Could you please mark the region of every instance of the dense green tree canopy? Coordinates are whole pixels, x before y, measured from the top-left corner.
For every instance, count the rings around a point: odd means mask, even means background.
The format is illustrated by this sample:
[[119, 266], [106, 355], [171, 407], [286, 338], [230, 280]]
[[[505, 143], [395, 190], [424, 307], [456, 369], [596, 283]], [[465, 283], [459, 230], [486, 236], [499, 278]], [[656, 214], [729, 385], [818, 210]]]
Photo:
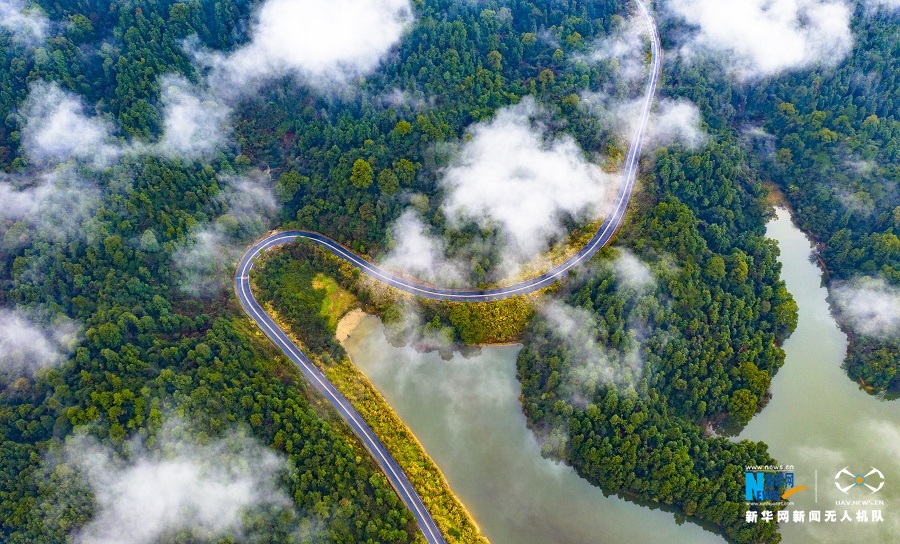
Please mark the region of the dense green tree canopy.
[[[279, 453], [286, 469], [280, 487], [293, 501], [296, 515], [269, 519], [272, 542], [291, 541], [290, 527], [321, 523], [330, 542], [406, 542], [416, 538], [414, 520], [346, 428], [241, 314], [226, 286], [237, 253], [269, 227], [319, 230], [369, 257], [387, 252], [390, 227], [408, 205], [415, 208], [453, 250], [482, 235], [474, 228], [448, 229], [438, 179], [472, 123], [489, 120], [497, 110], [531, 96], [548, 114], [547, 136], [567, 134], [588, 153], [603, 152], [613, 167], [622, 155], [622, 139], [584, 106], [582, 92], [601, 90], [620, 100], [631, 91], [613, 60], [583, 61], [595, 41], [620, 28], [629, 2], [610, 0], [560, 2], [416, 0], [414, 22], [381, 68], [351, 81], [352, 92], [327, 92], [289, 77], [269, 81], [231, 103], [227, 141], [201, 161], [155, 152], [123, 152], [110, 159], [93, 152], [58, 167], [27, 150], [28, 96], [36, 88], [54, 88], [83, 102], [86, 115], [109, 127], [111, 145], [155, 147], [165, 130], [161, 81], [171, 75], [197, 84], [204, 76], [190, 50], [229, 52], [247, 42], [254, 4], [246, 0], [37, 0], [53, 25], [42, 43], [23, 43], [0, 31], [0, 184], [17, 194], [42, 194], [52, 180], [55, 200], [24, 215], [0, 214], [0, 303], [50, 317], [61, 314], [83, 326], [77, 345], [63, 364], [22, 378], [0, 373], [0, 540], [13, 543], [62, 542], [90, 520], [97, 506], [58, 475], [47, 479], [47, 458], [75, 433], [88, 433], [125, 459], [135, 438], [151, 444], [171, 413], [189, 421], [199, 443], [215, 440], [238, 428]], [[743, 425], [764, 403], [769, 381], [784, 360], [780, 344], [796, 325], [796, 306], [780, 280], [776, 246], [762, 236], [767, 213], [757, 167], [784, 189], [802, 224], [824, 244], [820, 254], [837, 280], [867, 274], [897, 285], [900, 213], [897, 206], [896, 21], [855, 18], [859, 43], [850, 58], [828, 75], [800, 73], [741, 88], [706, 63], [668, 63], [662, 96], [688, 98], [699, 106], [710, 139], [696, 150], [676, 144], [654, 151], [642, 165], [641, 188], [614, 250], [602, 251], [586, 273], [563, 281], [553, 302], [586, 319], [582, 338], [597, 349], [590, 356], [554, 336], [552, 318], [517, 298], [500, 307], [427, 307], [424, 329], [467, 343], [501, 339], [525, 329], [518, 367], [529, 424], [566, 437], [545, 453], [561, 457], [603, 490], [663, 503], [718, 527], [737, 542], [776, 541], [774, 526], [743, 524], [741, 467], [772, 462], [765, 445], [717, 438], [714, 433]], [[303, 342], [324, 353], [340, 351], [316, 309], [321, 293], [290, 291], [284, 283], [291, 262], [276, 259], [260, 284], [303, 325]], [[881, 389], [896, 384], [897, 342], [861, 337], [852, 346], [850, 374]], [[647, 265], [653, 281], [630, 286], [611, 264], [625, 251]], [[772, 154], [751, 154], [739, 131], [748, 120], [761, 125], [775, 139]], [[470, 259], [475, 282], [488, 282], [501, 260], [493, 254]], [[859, 72], [883, 74], [863, 89], [855, 77]], [[372, 302], [391, 320], [398, 306]], [[602, 379], [600, 361], [611, 366], [613, 379]], [[852, 165], [855, 159], [875, 165], [866, 173]], [[50, 503], [63, 495], [61, 515]]]

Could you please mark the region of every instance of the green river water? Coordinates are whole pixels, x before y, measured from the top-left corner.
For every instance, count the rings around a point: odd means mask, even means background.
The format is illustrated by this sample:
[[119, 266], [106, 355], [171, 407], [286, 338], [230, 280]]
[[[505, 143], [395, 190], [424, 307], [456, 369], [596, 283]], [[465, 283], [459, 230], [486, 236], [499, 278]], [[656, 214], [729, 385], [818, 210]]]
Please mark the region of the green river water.
[[[458, 354], [446, 362], [436, 353], [419, 353], [409, 347], [394, 348], [385, 340], [379, 319], [367, 316], [344, 344], [351, 356], [414, 433], [444, 473], [451, 486], [493, 544], [642, 544], [723, 542], [722, 538], [691, 522], [677, 524], [673, 513], [606, 496], [575, 474], [571, 468], [540, 457], [540, 446], [527, 427], [518, 399], [521, 391], [514, 372], [518, 346], [489, 347], [467, 360]], [[784, 277], [800, 308], [799, 328], [786, 343], [787, 362], [772, 382], [773, 399], [737, 438], [767, 441], [775, 459], [795, 467], [796, 482], [810, 488], [794, 495], [791, 510], [842, 510], [881, 509], [885, 522], [782, 523], [784, 542], [864, 542], [874, 544], [900, 541], [900, 523], [897, 509], [900, 499], [900, 401], [885, 402], [866, 394], [847, 378], [840, 366], [847, 341], [830, 316], [819, 269], [809, 259], [810, 243], [791, 222], [787, 212], [779, 210], [778, 219], [768, 224], [768, 235], [779, 242]], [[845, 496], [835, 486], [834, 474], [847, 465], [855, 473], [877, 467], [885, 476], [885, 485], [875, 496], [858, 487]], [[884, 500], [879, 506], [834, 506], [840, 500]]]

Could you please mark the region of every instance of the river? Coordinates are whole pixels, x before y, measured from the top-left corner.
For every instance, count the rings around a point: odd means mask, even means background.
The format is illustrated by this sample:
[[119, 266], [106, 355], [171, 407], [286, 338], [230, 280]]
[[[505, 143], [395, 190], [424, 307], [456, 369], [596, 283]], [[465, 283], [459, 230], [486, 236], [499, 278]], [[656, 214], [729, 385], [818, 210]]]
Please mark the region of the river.
[[[867, 394], [848, 378], [841, 366], [848, 341], [832, 318], [821, 282], [822, 272], [810, 258], [812, 247], [806, 236], [794, 226], [787, 211], [779, 208], [777, 219], [769, 223], [766, 235], [778, 241], [781, 250], [782, 276], [799, 306], [798, 328], [785, 343], [786, 361], [771, 383], [772, 400], [749, 424], [738, 437], [767, 442], [771, 455], [782, 463], [794, 465], [797, 482], [810, 488], [791, 497], [795, 504], [790, 510], [837, 510], [840, 518], [846, 508], [852, 515], [860, 506], [835, 506], [836, 500], [881, 500], [886, 505], [870, 507], [883, 510], [883, 523], [782, 524], [785, 543], [828, 542], [847, 542], [886, 543], [900, 541], [900, 401], [885, 401]], [[878, 493], [872, 494], [865, 488], [853, 488], [845, 495], [835, 487], [835, 475], [846, 466], [851, 472], [864, 474], [875, 467], [883, 472], [885, 485]], [[874, 474], [869, 483], [876, 486], [881, 480]], [[837, 482], [844, 486], [845, 474]]]
[[631, 544], [669, 542], [700, 543], [721, 541], [695, 524], [676, 525], [672, 513], [648, 509], [614, 497], [605, 498], [600, 490], [579, 477], [570, 467], [542, 458], [538, 443], [528, 428], [518, 400], [520, 388], [514, 367], [520, 346], [484, 347], [480, 355], [467, 359], [458, 354], [444, 362], [437, 353], [420, 354], [411, 348], [394, 348], [385, 340], [379, 319], [370, 316], [364, 319], [344, 344], [354, 362], [368, 377], [414, 433], [443, 472], [451, 486], [492, 544], [575, 544], [627, 542]]
[[[565, 466], [541, 457], [538, 443], [528, 429], [518, 400], [520, 389], [514, 370], [519, 346], [484, 347], [480, 355], [466, 359], [458, 354], [446, 362], [437, 353], [421, 354], [408, 347], [394, 348], [385, 340], [379, 319], [367, 316], [344, 343], [351, 356], [422, 443], [492, 544], [638, 544], [723, 542], [722, 538], [692, 523], [677, 524], [673, 514], [604, 495]], [[900, 450], [900, 404], [883, 402], [860, 391], [840, 367], [847, 340], [830, 318], [818, 268], [809, 261], [810, 245], [802, 233], [793, 226], [786, 212], [779, 211], [778, 219], [768, 225], [768, 235], [778, 241], [782, 251], [783, 275], [800, 308], [799, 328], [786, 343], [787, 362], [772, 382], [773, 398], [737, 439], [766, 440], [775, 459], [795, 466], [797, 481], [810, 489], [794, 495], [795, 509], [835, 509], [834, 502], [841, 493], [834, 487], [834, 474], [848, 464], [854, 472], [876, 466], [886, 475], [885, 487], [878, 493], [886, 522], [875, 524], [785, 524], [782, 529], [787, 543], [824, 542], [893, 542], [900, 529], [896, 508], [900, 486], [897, 455]], [[818, 491], [813, 490], [814, 471], [818, 471]]]

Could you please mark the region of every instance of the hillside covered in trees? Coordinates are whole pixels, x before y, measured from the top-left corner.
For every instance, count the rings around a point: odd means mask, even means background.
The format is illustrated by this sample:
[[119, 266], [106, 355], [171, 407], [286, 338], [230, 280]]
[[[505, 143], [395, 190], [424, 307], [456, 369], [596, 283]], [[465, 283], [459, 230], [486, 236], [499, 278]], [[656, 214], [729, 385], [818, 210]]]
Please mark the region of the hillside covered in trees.
[[850, 55], [837, 69], [823, 74], [798, 74], [773, 81], [748, 93], [745, 119], [760, 124], [769, 135], [756, 144], [763, 149], [768, 145], [774, 153], [760, 152], [762, 171], [781, 187], [802, 228], [815, 238], [819, 255], [826, 268], [831, 300], [841, 325], [853, 337], [846, 364], [849, 376], [876, 391], [900, 392], [900, 334], [896, 320], [879, 318], [885, 305], [896, 309], [900, 303], [900, 141], [900, 87], [897, 80], [900, 64], [900, 38], [897, 31], [900, 14], [884, 10], [875, 15], [859, 10], [853, 23], [857, 40]]
[[[484, 285], [499, 282], [591, 218], [593, 209], [550, 197], [552, 220], [540, 225], [541, 245], [509, 228], [520, 215], [540, 224], [541, 213], [459, 216], [467, 180], [489, 158], [504, 135], [529, 157], [551, 157], [575, 183], [555, 193], [605, 199], [587, 189], [615, 184], [630, 126], [629, 100], [642, 88], [646, 47], [628, 1], [385, 1], [390, 17], [346, 21], [364, 28], [398, 29], [347, 61], [347, 32], [329, 36], [333, 58], [296, 57], [262, 38], [280, 0], [73, 0], [5, 1], [0, 33], [0, 347], [0, 541], [15, 543], [86, 541], [111, 524], [164, 542], [252, 540], [262, 542], [410, 542], [420, 538], [411, 516], [348, 429], [241, 313], [227, 286], [243, 246], [270, 228], [305, 228], [325, 233], [368, 258], [400, 265], [412, 247], [434, 258], [417, 262], [425, 279]], [[828, 79], [798, 74], [761, 85], [734, 85], [706, 63], [667, 62], [657, 126], [687, 114], [690, 126], [654, 133], [635, 202], [614, 249], [604, 251], [585, 270], [561, 283], [539, 309], [520, 299], [493, 308], [426, 307], [414, 331], [464, 343], [504, 340], [524, 332], [519, 367], [525, 412], [549, 454], [564, 459], [603, 490], [661, 503], [714, 525], [737, 542], [777, 541], [774, 524], [744, 525], [742, 466], [773, 463], [763, 443], [733, 443], [715, 434], [744, 425], [765, 402], [769, 382], [784, 360], [780, 345], [796, 324], [796, 308], [779, 277], [776, 247], [762, 236], [767, 214], [758, 166], [784, 188], [804, 226], [826, 241], [823, 257], [836, 279], [851, 281], [861, 272], [896, 286], [896, 132], [891, 85], [889, 24], [859, 17], [855, 23], [883, 56], [865, 55], [863, 45]], [[895, 378], [897, 344], [877, 331], [854, 342], [851, 375], [883, 389]], [[296, 312], [303, 341], [338, 360], [341, 352], [320, 316]], [[142, 488], [199, 514], [185, 518], [135, 517]], [[852, 105], [841, 101], [856, 69], [888, 74]], [[750, 144], [740, 131], [753, 120], [777, 141], [771, 156]], [[852, 188], [824, 193], [804, 180], [827, 175]], [[843, 197], [877, 211], [832, 215]], [[402, 321], [408, 306], [384, 305], [385, 318]], [[297, 306], [315, 308], [322, 294], [307, 291]], [[167, 494], [147, 483], [174, 475]], [[882, 185], [863, 183], [863, 172], [875, 171]], [[198, 505], [204, 493], [233, 499]], [[667, 47], [680, 28], [664, 23]], [[854, 169], [845, 152], [873, 164]], [[814, 82], [822, 91], [803, 95]]]

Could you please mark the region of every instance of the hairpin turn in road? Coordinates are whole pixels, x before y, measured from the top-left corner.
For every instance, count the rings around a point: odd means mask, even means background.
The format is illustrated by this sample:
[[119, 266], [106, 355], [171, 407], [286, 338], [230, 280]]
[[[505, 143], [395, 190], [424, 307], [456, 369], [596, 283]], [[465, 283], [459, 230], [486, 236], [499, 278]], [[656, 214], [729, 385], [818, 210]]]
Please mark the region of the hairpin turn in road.
[[383, 471], [401, 499], [413, 514], [428, 544], [444, 544], [445, 541], [432, 516], [400, 467], [361, 416], [327, 378], [297, 347], [262, 308], [252, 294], [249, 276], [256, 258], [266, 250], [302, 239], [309, 240], [349, 263], [375, 280], [414, 295], [430, 299], [454, 301], [490, 301], [533, 292], [548, 286], [559, 279], [569, 270], [584, 262], [600, 249], [608, 244], [623, 221], [634, 187], [640, 154], [661, 69], [661, 46], [655, 20], [643, 0], [634, 0], [650, 35], [651, 55], [649, 74], [638, 124], [633, 134], [623, 170], [622, 184], [611, 211], [590, 241], [572, 258], [541, 275], [514, 285], [486, 290], [465, 290], [436, 287], [405, 279], [371, 264], [333, 240], [319, 233], [298, 230], [273, 233], [253, 245], [239, 261], [235, 278], [235, 291], [244, 310], [274, 344], [299, 368], [306, 378], [334, 407], [355, 433]]

